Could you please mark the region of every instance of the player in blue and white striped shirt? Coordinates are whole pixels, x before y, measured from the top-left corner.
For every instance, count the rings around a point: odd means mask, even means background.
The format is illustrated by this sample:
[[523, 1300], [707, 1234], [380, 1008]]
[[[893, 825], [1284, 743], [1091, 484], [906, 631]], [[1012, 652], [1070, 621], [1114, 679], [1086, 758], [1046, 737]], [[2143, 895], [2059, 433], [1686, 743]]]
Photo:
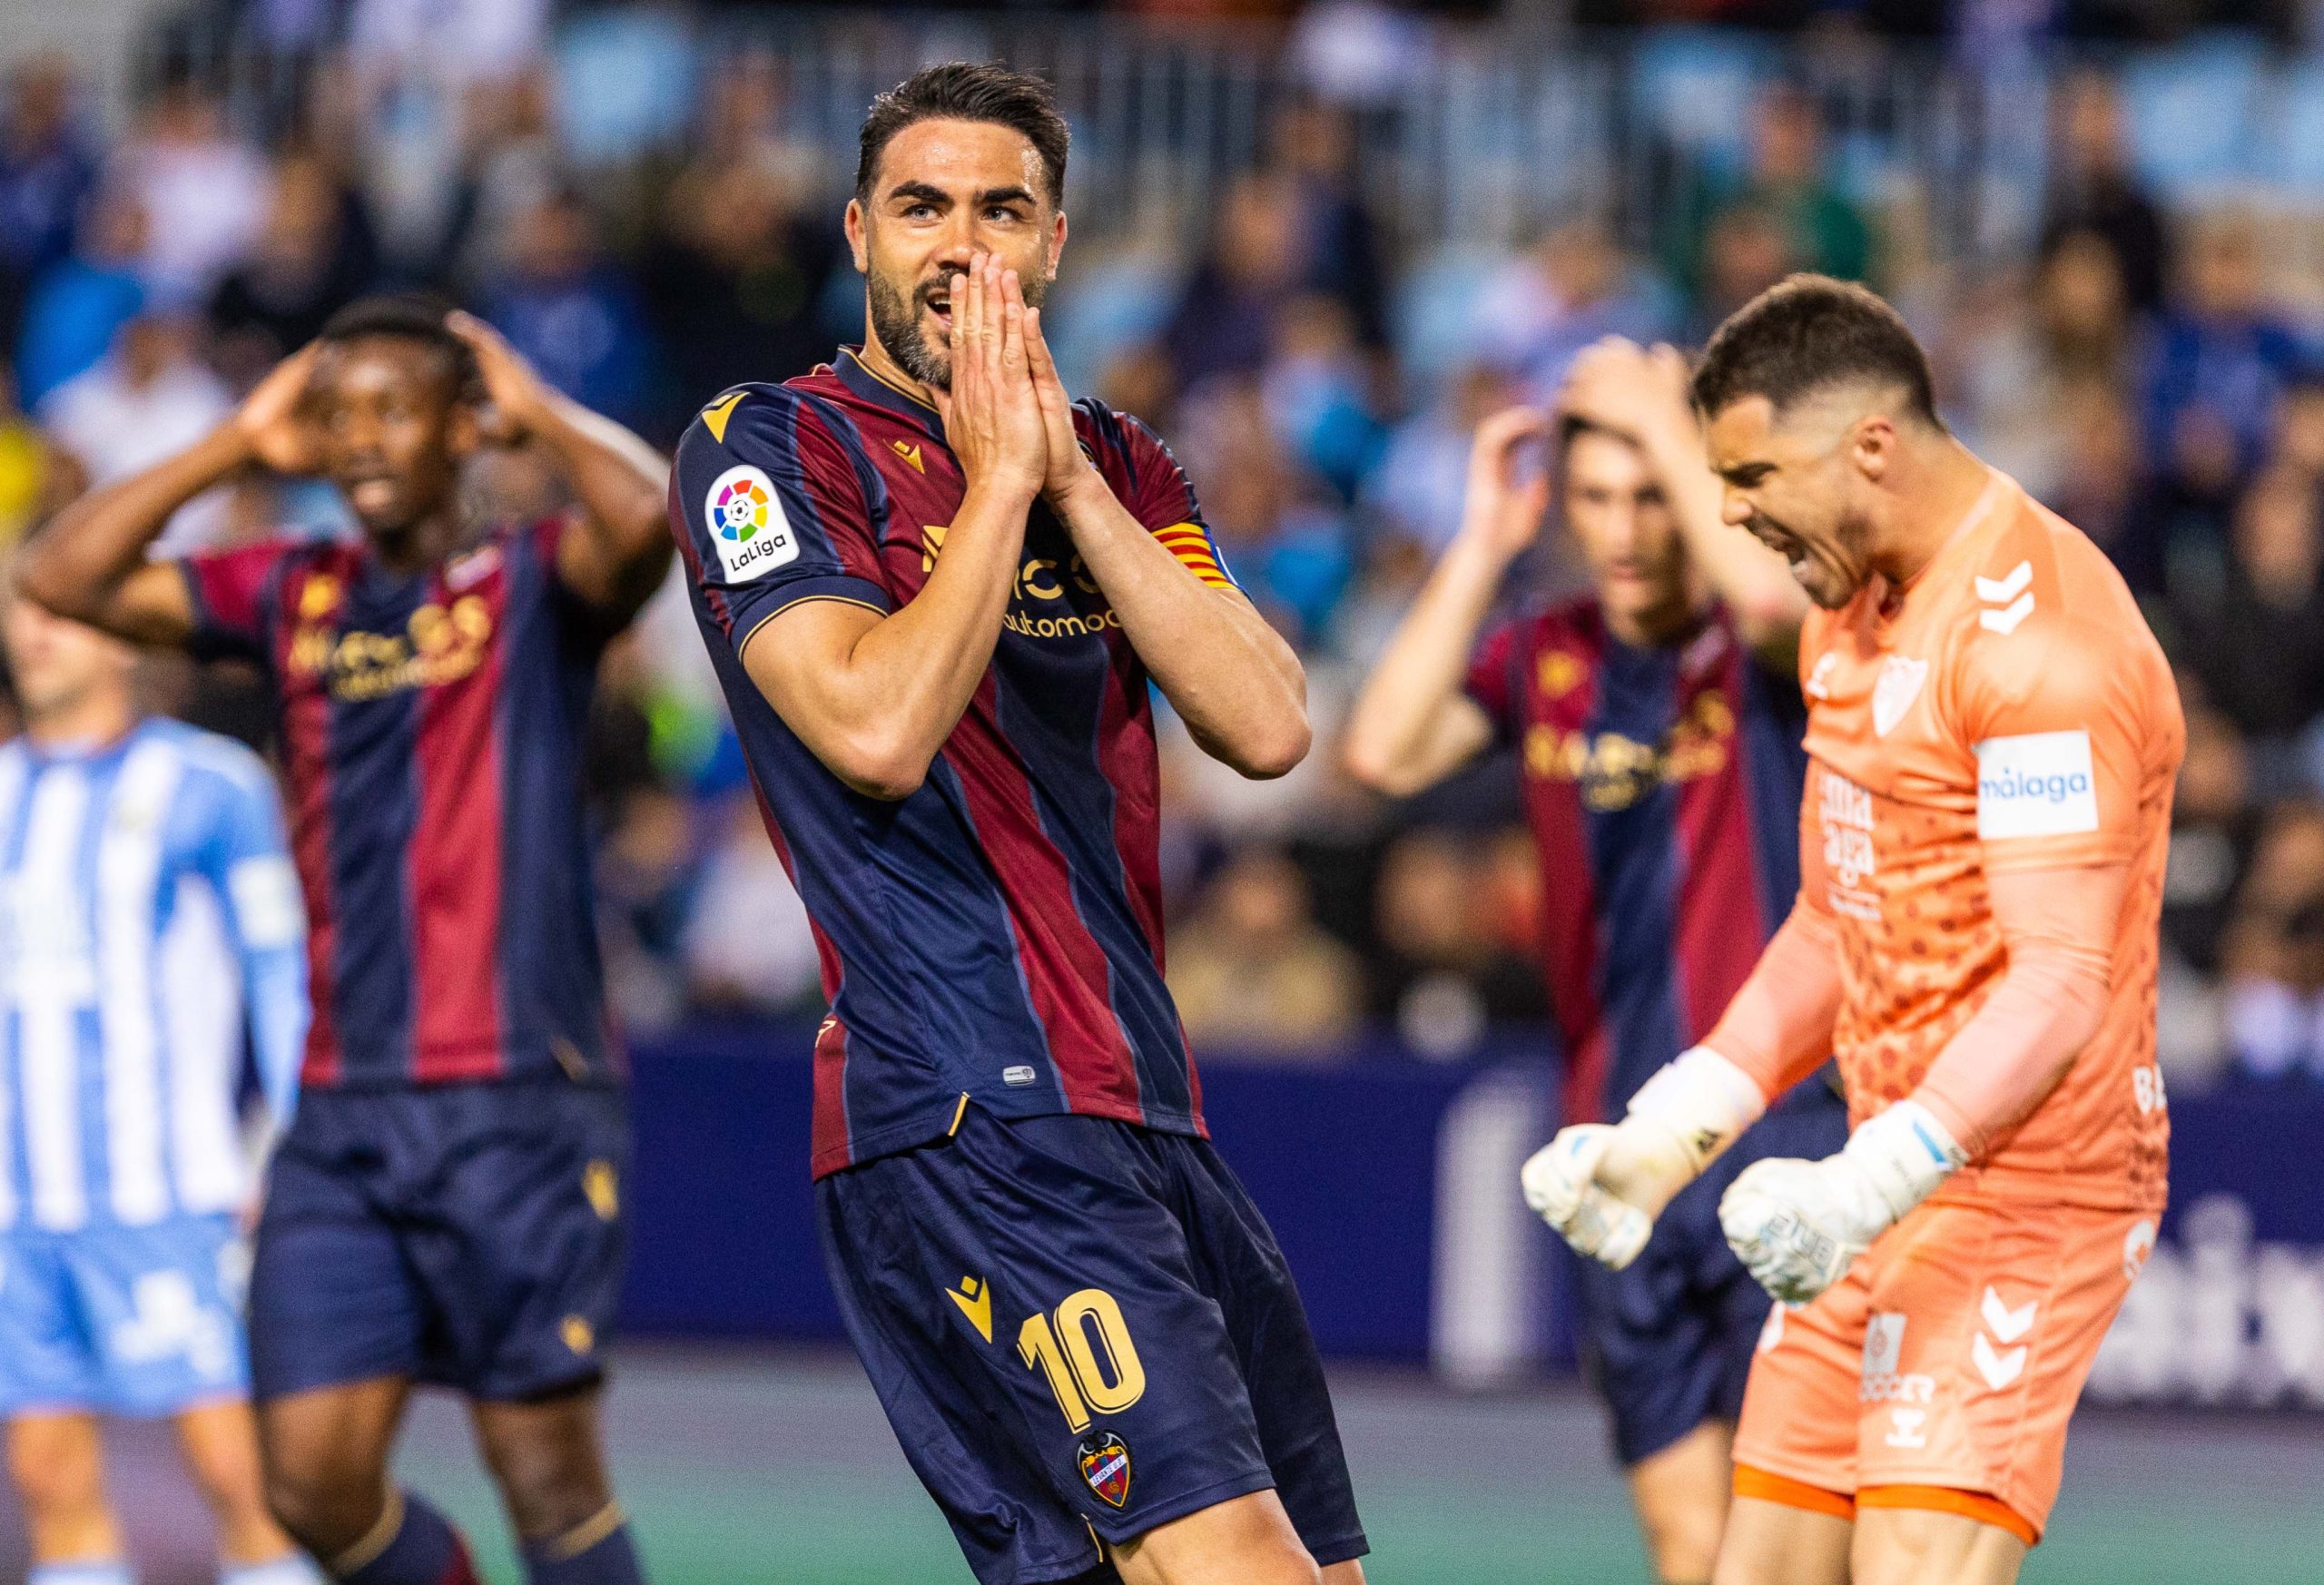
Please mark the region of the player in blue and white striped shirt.
[[237, 1100], [247, 1033], [274, 1124], [288, 1121], [308, 1012], [302, 915], [272, 777], [242, 746], [175, 722], [139, 717], [129, 646], [18, 600], [8, 605], [5, 637], [25, 733], [0, 748], [0, 1413], [7, 1416], [8, 1461], [32, 1535], [32, 1585], [127, 1585], [132, 1577], [103, 1487], [97, 1414], [172, 1417], [187, 1464], [218, 1519], [223, 1585], [303, 1585], [317, 1579], [264, 1510], [250, 1409], [240, 1300], [246, 1260], [237, 1226], [254, 1188]]

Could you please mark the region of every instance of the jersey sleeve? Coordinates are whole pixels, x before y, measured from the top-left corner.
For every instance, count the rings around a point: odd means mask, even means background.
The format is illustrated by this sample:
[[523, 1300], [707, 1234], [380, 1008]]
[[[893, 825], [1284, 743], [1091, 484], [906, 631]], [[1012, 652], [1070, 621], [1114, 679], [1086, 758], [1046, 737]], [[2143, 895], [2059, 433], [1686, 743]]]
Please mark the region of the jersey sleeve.
[[1472, 654], [1463, 683], [1463, 692], [1484, 711], [1492, 723], [1496, 742], [1510, 742], [1516, 734], [1516, 717], [1521, 700], [1519, 668], [1523, 661], [1525, 619], [1509, 619], [1489, 629]]
[[729, 394], [696, 418], [680, 442], [672, 477], [671, 518], [686, 568], [737, 655], [763, 624], [794, 604], [811, 600], [840, 600], [886, 614], [892, 605], [881, 575], [874, 500], [878, 477], [842, 432], [842, 425], [806, 395], [783, 387], [753, 386]]
[[2007, 635], [1981, 631], [1965, 640], [1955, 664], [1955, 726], [1975, 764], [1977, 834], [1987, 871], [2102, 865], [2125, 861], [2137, 852], [2152, 686], [2152, 667], [2124, 637], [2086, 615], [2038, 612]]
[[1189, 478], [1166, 444], [1139, 420], [1091, 401], [1079, 402], [1082, 435], [1110, 487], [1136, 519], [1168, 548], [1204, 584], [1217, 588], [1237, 588], [1208, 527]]
[[233, 655], [263, 661], [271, 655], [278, 620], [283, 563], [295, 546], [277, 539], [221, 551], [197, 553], [177, 560], [194, 615], [194, 631], [190, 646], [198, 654], [212, 656]]
[[310, 1013], [306, 958], [306, 925], [300, 883], [290, 854], [277, 789], [264, 764], [239, 745], [220, 742], [205, 756], [222, 785], [202, 852], [203, 869], [223, 907], [227, 929], [242, 975], [252, 1045], [261, 1087], [277, 1127], [287, 1125], [295, 1104], [300, 1059]]

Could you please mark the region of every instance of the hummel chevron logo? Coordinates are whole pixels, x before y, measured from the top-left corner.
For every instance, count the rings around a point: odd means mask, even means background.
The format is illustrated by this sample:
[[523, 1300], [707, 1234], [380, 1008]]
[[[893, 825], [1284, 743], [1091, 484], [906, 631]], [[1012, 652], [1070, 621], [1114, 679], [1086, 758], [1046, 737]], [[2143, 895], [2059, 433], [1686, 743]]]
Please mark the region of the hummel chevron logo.
[[961, 1311], [987, 1344], [992, 1342], [991, 1297], [990, 1285], [971, 1276], [964, 1276], [959, 1289], [946, 1289], [947, 1295]]
[[2034, 600], [2028, 588], [2033, 575], [2028, 560], [2023, 560], [2000, 580], [1979, 576], [1974, 579], [1977, 596], [1990, 607], [1980, 612], [1980, 626], [2004, 635], [2012, 634], [2034, 609]]
[[2023, 1372], [2029, 1350], [2022, 1344], [2004, 1354], [1998, 1353], [1981, 1330], [1974, 1337], [1972, 1346], [1973, 1362], [1990, 1387], [1997, 1391], [2011, 1385]]
[[1981, 1309], [1982, 1317], [1996, 1340], [2004, 1344], [2015, 1343], [2030, 1330], [2035, 1317], [2037, 1304], [2032, 1300], [2014, 1311], [2005, 1306], [1994, 1287], [1988, 1285], [1984, 1290]]

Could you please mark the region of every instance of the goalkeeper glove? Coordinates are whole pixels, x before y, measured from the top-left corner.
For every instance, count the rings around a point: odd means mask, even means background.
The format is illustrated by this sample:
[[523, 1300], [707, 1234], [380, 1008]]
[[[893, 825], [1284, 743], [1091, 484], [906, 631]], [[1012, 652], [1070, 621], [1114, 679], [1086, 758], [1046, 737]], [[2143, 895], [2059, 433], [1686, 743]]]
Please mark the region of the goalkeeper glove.
[[1908, 1099], [1894, 1104], [1856, 1128], [1841, 1152], [1817, 1161], [1770, 1158], [1752, 1164], [1738, 1176], [1721, 1199], [1720, 1218], [1727, 1240], [1752, 1275], [1777, 1300], [1795, 1304], [1810, 1301], [1833, 1285], [1872, 1242], [1921, 1202], [1968, 1159], [1944, 1127], [1921, 1103]]
[[1618, 1270], [1630, 1265], [1644, 1246], [1660, 1209], [1762, 1113], [1766, 1104], [1756, 1082], [1728, 1060], [1707, 1048], [1697, 1046], [1658, 1070], [1632, 1098], [1620, 1125], [1581, 1124], [1565, 1128], [1525, 1163], [1520, 1177], [1528, 1205], [1578, 1251]]

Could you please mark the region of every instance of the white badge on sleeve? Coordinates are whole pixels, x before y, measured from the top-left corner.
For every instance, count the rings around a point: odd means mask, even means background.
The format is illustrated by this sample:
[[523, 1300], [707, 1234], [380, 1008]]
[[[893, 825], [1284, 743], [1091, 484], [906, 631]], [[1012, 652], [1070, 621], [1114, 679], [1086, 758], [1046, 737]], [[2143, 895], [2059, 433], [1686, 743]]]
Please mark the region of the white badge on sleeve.
[[2065, 835], [2096, 832], [2099, 822], [2091, 744], [2085, 729], [1994, 737], [1974, 745], [1978, 763], [1977, 830], [1980, 840]]
[[750, 581], [797, 559], [802, 550], [797, 536], [789, 526], [779, 497], [768, 475], [758, 468], [743, 465], [729, 468], [715, 478], [705, 497], [704, 517], [728, 582]]

